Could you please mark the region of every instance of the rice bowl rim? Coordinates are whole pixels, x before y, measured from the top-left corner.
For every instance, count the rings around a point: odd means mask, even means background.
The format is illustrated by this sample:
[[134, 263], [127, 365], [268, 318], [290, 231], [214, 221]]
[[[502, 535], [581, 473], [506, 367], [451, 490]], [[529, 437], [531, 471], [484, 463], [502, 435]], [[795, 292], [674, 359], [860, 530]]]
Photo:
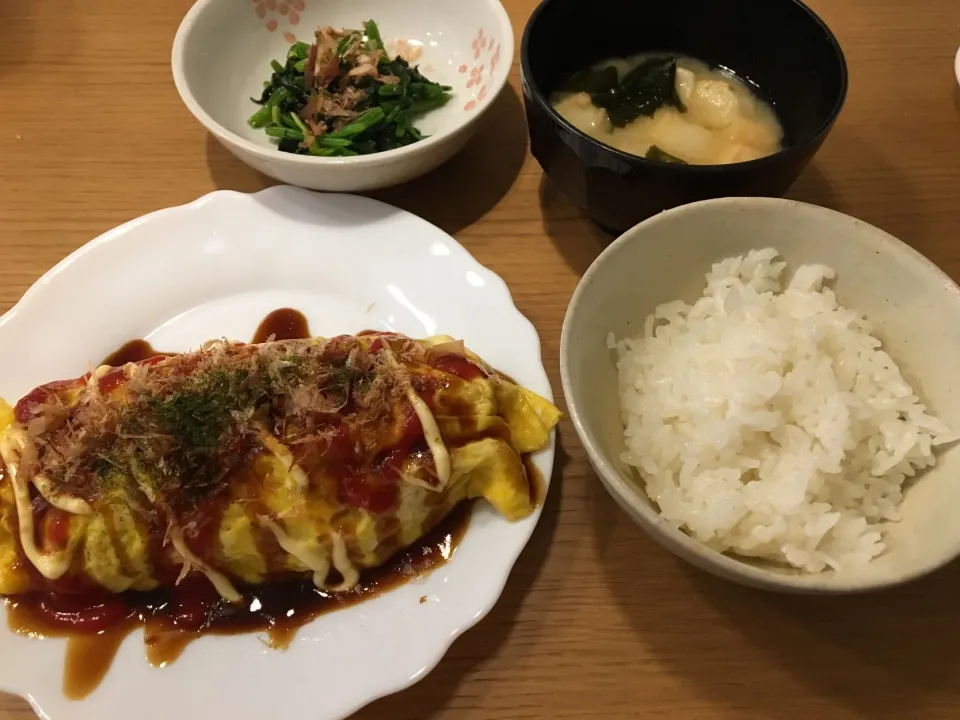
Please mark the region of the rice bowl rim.
[[[785, 215], [802, 212], [831, 218], [837, 226], [854, 226], [860, 234], [867, 233], [875, 250], [894, 255], [906, 262], [911, 262], [953, 295], [955, 301], [960, 307], [960, 287], [933, 262], [909, 245], [879, 228], [847, 214], [809, 203], [779, 198], [753, 197], [726, 197], [699, 201], [664, 211], [641, 222], [620, 235], [603, 250], [584, 273], [569, 302], [561, 329], [560, 371], [563, 394], [571, 421], [593, 467], [604, 486], [620, 507], [658, 543], [693, 565], [714, 575], [754, 588], [795, 594], [854, 594], [893, 587], [918, 579], [939, 569], [960, 555], [960, 549], [897, 575], [852, 578], [826, 573], [787, 574], [765, 569], [710, 548], [681, 530], [661, 516], [639, 482], [626, 479], [599, 449], [593, 430], [586, 425], [575, 400], [570, 372], [570, 360], [576, 351], [571, 339], [571, 327], [582, 300], [600, 286], [598, 279], [604, 267], [629, 242], [646, 242], [645, 233], [654, 226], [671, 223], [679, 217], [731, 206], [747, 211], [760, 208], [773, 208]], [[830, 266], [830, 258], [824, 258], [823, 264]]]

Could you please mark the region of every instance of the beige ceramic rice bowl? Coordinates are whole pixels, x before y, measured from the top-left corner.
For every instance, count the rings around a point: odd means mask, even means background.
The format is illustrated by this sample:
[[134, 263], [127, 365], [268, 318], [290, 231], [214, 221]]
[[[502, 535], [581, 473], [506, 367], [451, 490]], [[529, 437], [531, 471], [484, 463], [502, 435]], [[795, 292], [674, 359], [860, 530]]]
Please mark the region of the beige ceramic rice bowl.
[[[561, 376], [571, 418], [601, 481], [620, 506], [661, 544], [698, 567], [743, 584], [775, 590], [818, 593], [863, 591], [901, 583], [931, 571], [960, 555], [960, 453], [955, 442], [941, 442], [960, 432], [960, 371], [960, 289], [936, 266], [899, 240], [859, 220], [823, 208], [781, 199], [723, 198], [680, 207], [651, 218], [625, 233], [604, 251], [585, 274], [572, 299], [564, 322], [561, 345]], [[855, 552], [820, 564], [782, 543], [797, 566], [771, 556], [747, 557], [752, 551], [734, 552], [707, 534], [690, 528], [715, 509], [712, 502], [702, 503], [688, 524], [664, 517], [647, 493], [671, 484], [656, 484], [661, 446], [632, 440], [634, 450], [647, 448], [648, 458], [627, 455], [617, 364], [619, 356], [608, 340], [643, 336], [646, 317], [664, 303], [680, 300], [691, 305], [704, 293], [705, 277], [715, 262], [773, 247], [785, 263], [784, 287], [800, 266], [810, 264], [830, 266], [837, 278], [826, 282], [840, 306], [862, 313], [918, 400], [902, 399], [902, 417], [920, 418], [921, 443], [932, 447], [935, 464], [904, 480], [902, 498], [896, 486], [881, 500], [870, 500], [871, 507], [898, 519], [867, 528], [861, 540], [877, 556], [857, 563]], [[821, 509], [816, 521], [793, 523], [802, 531], [836, 521]], [[837, 369], [866, 351], [862, 349], [823, 361]], [[700, 442], [708, 427], [697, 427], [679, 449]], [[777, 473], [768, 469], [764, 494], [777, 487]], [[696, 373], [696, 344], [688, 344], [687, 361]], [[737, 341], [724, 338], [711, 351], [723, 353]], [[802, 389], [792, 397], [801, 406], [813, 393]], [[752, 408], [759, 415], [779, 408], [772, 402]], [[779, 549], [777, 534], [763, 547]], [[806, 320], [793, 326], [800, 335], [806, 332]], [[849, 456], [859, 451], [848, 434]], [[657, 365], [647, 365], [645, 378], [654, 376]], [[750, 531], [736, 542], [754, 543]], [[679, 364], [682, 356], [666, 354], [661, 356]], [[747, 528], [758, 537], [770, 528]], [[656, 382], [649, 381], [646, 397], [652, 396]], [[720, 288], [732, 282], [720, 272]], [[704, 396], [720, 391], [705, 384]], [[805, 561], [823, 570], [802, 569]], [[890, 377], [881, 373], [879, 383], [891, 383]], [[640, 421], [633, 419], [631, 432], [636, 433]], [[637, 467], [655, 468], [643, 475]], [[870, 391], [859, 390], [872, 403]], [[884, 443], [878, 428], [876, 442]]]

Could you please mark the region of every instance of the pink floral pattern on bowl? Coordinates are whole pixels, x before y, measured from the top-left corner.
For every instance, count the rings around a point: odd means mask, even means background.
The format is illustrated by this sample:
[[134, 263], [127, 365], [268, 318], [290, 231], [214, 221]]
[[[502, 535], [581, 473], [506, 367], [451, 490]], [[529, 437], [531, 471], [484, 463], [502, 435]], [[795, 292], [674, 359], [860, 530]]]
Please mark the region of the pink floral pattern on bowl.
[[471, 43], [473, 65], [462, 64], [457, 68], [460, 74], [470, 73], [466, 84], [467, 89], [479, 87], [475, 92], [473, 97], [465, 103], [464, 110], [468, 112], [475, 110], [487, 95], [487, 89], [484, 78], [485, 72], [487, 77], [491, 77], [501, 62], [501, 43], [494, 38], [486, 35], [481, 27]]
[[[298, 26], [301, 20], [301, 14], [305, 9], [307, 0], [252, 0], [255, 4], [254, 10], [257, 17], [264, 21], [264, 25], [268, 31], [272, 32], [276, 31], [282, 22], [292, 28]], [[289, 29], [284, 32], [284, 37], [287, 42], [292, 43], [296, 41], [296, 35]]]

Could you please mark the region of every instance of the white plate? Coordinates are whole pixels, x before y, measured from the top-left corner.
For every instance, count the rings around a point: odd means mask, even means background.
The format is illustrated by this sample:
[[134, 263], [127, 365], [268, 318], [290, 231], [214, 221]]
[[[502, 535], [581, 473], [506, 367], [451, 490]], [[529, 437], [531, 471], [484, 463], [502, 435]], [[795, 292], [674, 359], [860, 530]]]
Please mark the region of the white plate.
[[[462, 338], [474, 351], [530, 389], [552, 400], [535, 329], [516, 309], [503, 280], [477, 263], [454, 239], [419, 218], [373, 200], [280, 187], [249, 195], [220, 190], [187, 205], [153, 213], [108, 232], [75, 252], [42, 277], [0, 321], [0, 396], [12, 402], [43, 382], [77, 376], [128, 339], [144, 337], [160, 349], [187, 350], [214, 336], [248, 341], [265, 313], [282, 306], [298, 307], [307, 317], [313, 334], [353, 333], [367, 328], [397, 331], [415, 336], [444, 333]], [[0, 610], [0, 688], [26, 697], [42, 716], [57, 720], [117, 717], [164, 720], [177, 717], [281, 718], [340, 719], [377, 698], [411, 685], [432, 669], [456, 637], [479, 621], [496, 603], [514, 563], [537, 523], [539, 513], [510, 524], [486, 505], [479, 505], [453, 559], [430, 575], [353, 607], [324, 615], [302, 629], [287, 651], [268, 650], [255, 635], [200, 638], [171, 666], [156, 669], [146, 663], [140, 630], [127, 638], [103, 684], [83, 701], [69, 701], [61, 694], [65, 641], [22, 638], [6, 629], [5, 611]], [[549, 482], [554, 452], [553, 444], [534, 459]]]

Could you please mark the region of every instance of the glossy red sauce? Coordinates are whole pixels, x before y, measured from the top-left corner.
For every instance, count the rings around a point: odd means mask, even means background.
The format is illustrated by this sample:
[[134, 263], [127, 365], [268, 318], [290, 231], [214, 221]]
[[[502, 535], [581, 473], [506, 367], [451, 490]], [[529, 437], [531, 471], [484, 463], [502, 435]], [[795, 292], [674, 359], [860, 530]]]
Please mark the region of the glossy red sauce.
[[[32, 612], [36, 615], [37, 623], [36, 628], [43, 634], [53, 634], [74, 632], [95, 634], [105, 630], [130, 616], [132, 611], [123, 597], [119, 595], [112, 595], [104, 593], [95, 595], [90, 593], [80, 594], [40, 594], [25, 596], [16, 600], [13, 605], [32, 605]], [[15, 628], [11, 619], [11, 627]]]
[[[98, 378], [98, 386], [100, 391], [104, 393], [109, 393], [124, 384], [127, 379], [126, 374], [122, 366], [105, 374]], [[133, 362], [139, 365], [152, 365], [163, 361], [170, 357], [169, 355], [155, 355], [150, 357], [138, 360], [132, 360], [127, 362]], [[111, 364], [106, 362], [102, 364]]]
[[90, 378], [90, 374], [86, 373], [81, 377], [69, 380], [51, 382], [43, 386], [36, 388], [19, 400], [14, 409], [15, 418], [19, 422], [25, 424], [36, 415], [37, 408], [50, 401], [57, 392], [72, 388], [82, 387]]
[[338, 489], [338, 500], [348, 506], [365, 509], [372, 513], [384, 513], [396, 506], [399, 496], [399, 483], [394, 477], [369, 475], [359, 470], [348, 468], [341, 477]]
[[452, 353], [436, 355], [430, 359], [431, 366], [444, 372], [449, 373], [467, 381], [473, 380], [486, 377], [486, 372], [476, 364], [468, 359], [459, 355]]
[[44, 546], [55, 549], [61, 549], [66, 547], [69, 539], [69, 532], [70, 516], [67, 512], [51, 507], [46, 511], [44, 519], [44, 525], [45, 539]]

